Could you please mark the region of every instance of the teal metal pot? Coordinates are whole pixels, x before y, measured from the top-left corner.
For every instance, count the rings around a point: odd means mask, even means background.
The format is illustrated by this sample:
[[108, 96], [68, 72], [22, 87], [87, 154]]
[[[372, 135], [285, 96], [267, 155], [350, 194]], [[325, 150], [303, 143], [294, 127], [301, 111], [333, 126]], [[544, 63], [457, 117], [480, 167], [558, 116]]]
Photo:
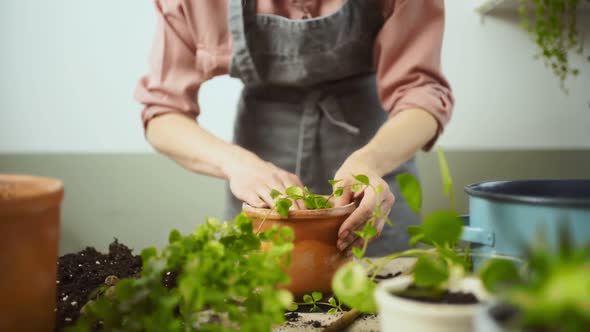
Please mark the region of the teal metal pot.
[[463, 240], [475, 244], [479, 252], [517, 257], [523, 257], [526, 249], [536, 242], [539, 234], [543, 234], [543, 238], [550, 247], [556, 245], [558, 232], [562, 226], [567, 226], [576, 245], [590, 244], [590, 179], [580, 180], [522, 180], [485, 182], [466, 186], [465, 190], [469, 196], [469, 216], [465, 216], [466, 222], [463, 234]]

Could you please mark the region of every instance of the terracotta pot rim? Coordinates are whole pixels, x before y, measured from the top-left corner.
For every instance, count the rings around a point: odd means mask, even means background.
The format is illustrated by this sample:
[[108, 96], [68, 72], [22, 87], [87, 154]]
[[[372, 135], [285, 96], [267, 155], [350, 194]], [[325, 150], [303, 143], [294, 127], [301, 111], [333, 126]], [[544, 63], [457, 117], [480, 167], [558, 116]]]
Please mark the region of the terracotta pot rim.
[[242, 211], [249, 216], [260, 217], [275, 220], [281, 219], [285, 220], [289, 219], [294, 220], [314, 219], [320, 221], [323, 219], [346, 216], [352, 213], [356, 208], [356, 204], [353, 202], [343, 206], [326, 209], [304, 210], [293, 210], [289, 211], [289, 216], [285, 218], [281, 216], [275, 211], [269, 214], [270, 209], [266, 208], [257, 208], [245, 203], [242, 204]]
[[16, 213], [21, 213], [26, 211], [33, 212], [38, 212], [60, 205], [63, 199], [64, 193], [64, 185], [60, 180], [52, 178], [39, 176], [10, 174], [0, 174], [0, 215], [4, 215]]

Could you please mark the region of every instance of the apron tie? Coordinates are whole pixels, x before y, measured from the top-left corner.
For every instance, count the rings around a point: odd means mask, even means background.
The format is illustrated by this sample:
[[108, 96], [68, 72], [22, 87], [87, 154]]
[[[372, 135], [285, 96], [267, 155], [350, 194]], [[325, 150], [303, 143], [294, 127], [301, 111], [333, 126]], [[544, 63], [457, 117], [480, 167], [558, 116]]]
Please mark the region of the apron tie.
[[323, 98], [323, 91], [317, 90], [310, 93], [303, 101], [303, 110], [301, 120], [299, 126], [295, 173], [301, 180], [302, 174], [302, 166], [305, 160], [309, 158], [313, 153], [321, 119], [320, 115], [323, 114], [326, 120], [333, 125], [344, 130], [351, 135], [357, 135], [361, 132], [359, 128], [346, 122], [342, 114], [341, 110], [334, 97], [330, 96]]

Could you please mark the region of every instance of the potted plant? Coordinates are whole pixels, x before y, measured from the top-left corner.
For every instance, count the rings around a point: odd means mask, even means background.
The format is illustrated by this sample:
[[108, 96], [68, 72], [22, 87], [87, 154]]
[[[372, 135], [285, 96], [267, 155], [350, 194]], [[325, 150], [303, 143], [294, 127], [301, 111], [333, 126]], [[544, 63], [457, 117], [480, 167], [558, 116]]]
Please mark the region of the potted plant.
[[[286, 189], [284, 193], [274, 190], [270, 194], [275, 201], [275, 205], [272, 209], [254, 208], [244, 203], [243, 212], [253, 220], [255, 228], [259, 231], [264, 231], [273, 227], [288, 227], [292, 229], [294, 234], [294, 246], [289, 264], [284, 267], [290, 279], [289, 284], [281, 285], [292, 292], [297, 299], [302, 299], [305, 294], [309, 295], [314, 292], [331, 293], [331, 281], [335, 272], [350, 259], [337, 248], [338, 232], [341, 225], [356, 208], [354, 203], [339, 207], [332, 207], [330, 201], [332, 197], [338, 197], [342, 195], [344, 187], [335, 187], [331, 195], [327, 197], [311, 193], [307, 188], [291, 187]], [[289, 210], [295, 201], [301, 201], [306, 205], [306, 210]], [[334, 186], [338, 181], [330, 181]]]
[[505, 261], [489, 261], [494, 271], [484, 282], [487, 288], [498, 293], [498, 300], [493, 304], [481, 309], [476, 318], [476, 330], [480, 332], [533, 331], [580, 332], [590, 330], [590, 242], [585, 246], [575, 246], [570, 237], [569, 229], [561, 228], [561, 236], [556, 249], [551, 250], [545, 240], [539, 240], [536, 246], [529, 250], [525, 273], [517, 273], [515, 266]]
[[[473, 320], [478, 308], [491, 299], [490, 293], [484, 288], [480, 278], [474, 271], [472, 259], [475, 255], [469, 251], [469, 247], [459, 247], [463, 225], [463, 221], [459, 214], [452, 208], [448, 210], [436, 211], [424, 218], [421, 226], [411, 226], [407, 230], [411, 236], [410, 245], [415, 246], [419, 243], [423, 246], [394, 254], [375, 260], [364, 257], [364, 251], [370, 235], [359, 231], [358, 235], [365, 239], [365, 245], [354, 252], [359, 261], [347, 264], [337, 272], [333, 280], [333, 288], [336, 296], [346, 305], [365, 313], [377, 313], [383, 331], [472, 331]], [[409, 275], [396, 278], [376, 285], [374, 281], [375, 277], [386, 264], [399, 257], [416, 257], [416, 262]], [[415, 212], [420, 213], [422, 197], [421, 189], [418, 180], [409, 174], [401, 174], [397, 178], [401, 193]], [[452, 182], [444, 155], [439, 150], [439, 160], [444, 187], [453, 207]], [[484, 273], [489, 270], [484, 263], [482, 267]], [[372, 227], [370, 221], [366, 227]], [[378, 211], [376, 217], [380, 217]]]
[[578, 30], [577, 22], [578, 9], [583, 3], [590, 0], [552, 0], [548, 1], [530, 0], [520, 0], [519, 12], [523, 28], [531, 34], [534, 38], [539, 51], [538, 57], [545, 61], [546, 66], [550, 68], [560, 81], [561, 88], [567, 92], [564, 84], [566, 79], [571, 76], [577, 76], [579, 73], [579, 69], [572, 67], [569, 56], [573, 51], [581, 55], [583, 51], [583, 39]]
[[63, 184], [58, 180], [40, 177], [8, 175], [0, 175], [0, 234], [4, 235], [0, 245], [0, 331], [28, 330], [33, 331], [51, 331], [54, 323], [56, 260], [58, 255], [60, 208], [64, 193]]
[[[84, 305], [81, 315], [74, 326], [65, 330], [76, 331], [102, 330], [108, 331], [269, 331], [273, 325], [284, 322], [284, 312], [293, 305], [293, 296], [289, 291], [276, 288], [280, 284], [288, 283], [288, 276], [283, 272], [281, 264], [293, 248], [293, 233], [290, 228], [273, 227], [261, 232], [255, 232], [252, 222], [246, 215], [240, 214], [231, 222], [221, 222], [215, 219], [209, 219], [191, 234], [182, 235], [174, 229], [169, 236], [169, 244], [159, 252], [154, 248], [144, 249], [141, 254], [143, 267], [139, 276], [119, 280], [113, 285], [96, 290], [102, 295]], [[264, 242], [272, 243], [271, 250], [260, 250]], [[173, 283], [163, 281], [171, 274], [178, 276]]]

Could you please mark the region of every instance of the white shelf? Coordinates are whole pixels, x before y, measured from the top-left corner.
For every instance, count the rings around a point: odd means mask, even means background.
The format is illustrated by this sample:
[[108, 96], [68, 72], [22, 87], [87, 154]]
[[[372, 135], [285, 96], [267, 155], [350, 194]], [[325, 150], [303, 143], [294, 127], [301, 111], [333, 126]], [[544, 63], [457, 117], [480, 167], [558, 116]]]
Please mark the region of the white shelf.
[[[476, 12], [477, 12], [483, 15], [488, 14], [494, 11], [517, 11], [519, 4], [519, 0], [473, 0]], [[584, 0], [580, 0], [580, 6], [579, 10], [590, 10], [590, 1]]]

